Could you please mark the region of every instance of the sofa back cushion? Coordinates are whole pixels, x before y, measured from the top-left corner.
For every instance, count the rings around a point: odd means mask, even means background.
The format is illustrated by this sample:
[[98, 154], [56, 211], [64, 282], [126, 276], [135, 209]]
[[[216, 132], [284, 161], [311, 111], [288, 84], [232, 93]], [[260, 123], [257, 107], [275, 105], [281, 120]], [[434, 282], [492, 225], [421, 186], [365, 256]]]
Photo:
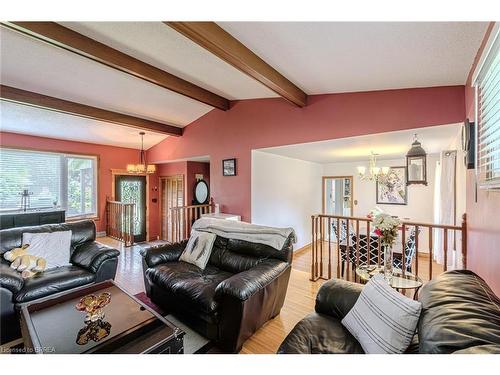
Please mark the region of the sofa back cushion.
[[456, 351], [482, 345], [495, 345], [500, 346], [500, 300], [493, 292], [484, 280], [471, 271], [465, 270], [457, 270], [444, 273], [427, 283], [420, 292], [419, 299], [422, 304], [422, 311], [418, 327], [419, 343], [419, 353], [452, 353]]
[[281, 250], [277, 250], [267, 245], [240, 240], [229, 239], [217, 236], [213, 248], [209, 263], [214, 266], [225, 271], [233, 273], [237, 273], [245, 271], [253, 267], [265, 259], [277, 259], [286, 262], [291, 262], [293, 247], [292, 238], [289, 237]]
[[0, 254], [22, 245], [22, 241], [23, 233], [47, 233], [59, 231], [72, 231], [71, 242], [71, 247], [73, 249], [86, 242], [95, 240], [96, 236], [96, 230], [94, 222], [91, 220], [84, 220], [67, 223], [57, 224], [50, 224], [37, 226], [27, 227], [12, 228], [0, 230]]

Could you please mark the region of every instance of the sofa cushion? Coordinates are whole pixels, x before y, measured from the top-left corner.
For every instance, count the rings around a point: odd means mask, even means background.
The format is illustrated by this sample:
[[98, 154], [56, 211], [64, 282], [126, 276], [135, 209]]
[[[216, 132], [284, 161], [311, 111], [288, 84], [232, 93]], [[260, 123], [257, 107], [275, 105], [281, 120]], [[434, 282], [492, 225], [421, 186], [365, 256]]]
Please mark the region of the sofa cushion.
[[353, 307], [341, 322], [360, 343], [367, 354], [397, 354], [405, 352], [412, 342], [419, 319], [421, 308], [421, 303], [413, 300], [401, 294], [389, 286], [383, 275], [379, 274], [371, 278], [369, 282], [365, 285]]
[[116, 258], [120, 255], [119, 251], [99, 242], [89, 241], [77, 247], [73, 252], [71, 259], [71, 263], [72, 263], [94, 273], [96, 273], [104, 262], [110, 259]]
[[500, 345], [500, 300], [483, 280], [471, 271], [463, 270], [456, 270], [443, 273], [423, 286], [418, 298], [422, 304], [422, 311], [418, 329], [420, 353], [451, 353], [473, 347], [485, 345]]
[[22, 241], [23, 233], [49, 233], [59, 231], [72, 231], [71, 242], [72, 249], [86, 242], [95, 240], [96, 236], [96, 230], [95, 223], [91, 220], [84, 220], [58, 224], [50, 224], [28, 227], [19, 227], [0, 230], [0, 254], [22, 245]]
[[286, 241], [283, 249], [277, 250], [267, 245], [240, 240], [223, 238], [224, 237], [217, 236], [213, 247], [211, 256], [208, 263], [227, 272], [236, 273], [247, 271], [265, 259], [276, 259], [287, 262], [291, 261], [293, 246], [293, 241], [291, 235]]
[[23, 288], [15, 295], [15, 303], [23, 303], [81, 286], [94, 282], [95, 274], [87, 271], [79, 267], [73, 266], [66, 266], [46, 271], [31, 278], [25, 280]]
[[23, 245], [30, 245], [26, 252], [30, 255], [41, 258], [46, 259], [46, 270], [70, 265], [70, 252], [72, 231], [55, 231], [57, 232], [37, 233], [33, 233], [27, 232], [23, 233]]
[[15, 269], [11, 268], [9, 264], [0, 259], [0, 286], [7, 289], [14, 294], [20, 291], [24, 284], [24, 280], [21, 276], [20, 272], [16, 271]]
[[365, 353], [358, 342], [341, 323], [338, 319], [322, 314], [312, 313], [298, 323], [288, 335], [283, 342], [278, 350], [279, 354], [340, 354]]
[[216, 311], [218, 307], [218, 303], [214, 300], [215, 290], [219, 283], [233, 275], [208, 264], [204, 270], [192, 264], [181, 261], [161, 264], [146, 270], [146, 276], [150, 282], [160, 287], [164, 292], [169, 294], [175, 299], [188, 306], [192, 309], [201, 311], [205, 313], [212, 313]]

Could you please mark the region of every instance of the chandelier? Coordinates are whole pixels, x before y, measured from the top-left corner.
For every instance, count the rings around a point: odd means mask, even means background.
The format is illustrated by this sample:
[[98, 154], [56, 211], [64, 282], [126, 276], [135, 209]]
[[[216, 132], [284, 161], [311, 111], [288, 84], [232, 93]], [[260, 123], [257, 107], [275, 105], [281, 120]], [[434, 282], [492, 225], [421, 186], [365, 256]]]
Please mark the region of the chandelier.
[[140, 132], [141, 140], [140, 163], [138, 164], [127, 164], [126, 168], [128, 173], [137, 174], [151, 174], [155, 173], [157, 167], [153, 164], [147, 164], [146, 159], [146, 155], [144, 149], [143, 142], [143, 138], [145, 134], [145, 132]]
[[359, 178], [364, 181], [366, 180], [371, 181], [376, 180], [380, 177], [387, 175], [389, 171], [389, 167], [376, 167], [376, 157], [379, 155], [371, 152], [368, 171], [367, 171], [365, 166], [358, 166], [357, 169]]

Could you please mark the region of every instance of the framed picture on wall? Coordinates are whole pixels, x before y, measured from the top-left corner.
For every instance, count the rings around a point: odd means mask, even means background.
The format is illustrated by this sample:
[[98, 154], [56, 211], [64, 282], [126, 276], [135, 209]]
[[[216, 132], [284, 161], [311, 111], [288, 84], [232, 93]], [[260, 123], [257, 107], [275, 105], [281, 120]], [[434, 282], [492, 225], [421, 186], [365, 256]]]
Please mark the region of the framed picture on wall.
[[387, 175], [381, 176], [376, 180], [376, 203], [379, 204], [407, 205], [407, 200], [406, 167], [402, 166], [403, 167], [391, 167]]
[[234, 158], [230, 159], [226, 159], [222, 161], [223, 172], [223, 176], [236, 176], [236, 159]]

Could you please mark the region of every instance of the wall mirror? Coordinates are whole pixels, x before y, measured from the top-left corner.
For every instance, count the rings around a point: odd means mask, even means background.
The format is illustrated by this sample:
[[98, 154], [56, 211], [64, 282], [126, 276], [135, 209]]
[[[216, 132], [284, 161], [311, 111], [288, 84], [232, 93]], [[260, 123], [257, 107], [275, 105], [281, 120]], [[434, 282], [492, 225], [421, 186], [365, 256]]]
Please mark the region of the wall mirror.
[[204, 180], [198, 180], [195, 185], [194, 188], [194, 203], [197, 204], [204, 204], [208, 203], [209, 199], [209, 187], [206, 181]]

